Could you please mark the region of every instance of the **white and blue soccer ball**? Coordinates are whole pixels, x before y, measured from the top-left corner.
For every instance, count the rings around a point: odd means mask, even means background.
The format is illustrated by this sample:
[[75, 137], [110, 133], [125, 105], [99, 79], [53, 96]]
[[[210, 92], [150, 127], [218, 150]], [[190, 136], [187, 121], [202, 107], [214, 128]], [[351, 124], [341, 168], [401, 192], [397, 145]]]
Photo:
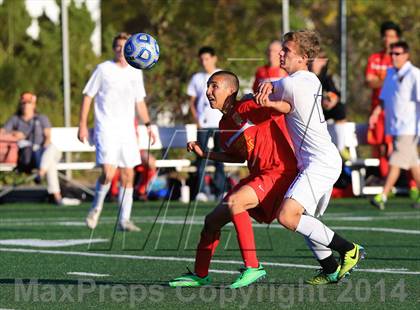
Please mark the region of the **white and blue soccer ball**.
[[135, 68], [140, 69], [149, 69], [153, 67], [157, 62], [159, 58], [159, 46], [157, 42], [151, 35], [144, 33], [136, 33], [129, 37], [125, 44], [124, 49], [124, 55], [126, 60], [129, 64]]

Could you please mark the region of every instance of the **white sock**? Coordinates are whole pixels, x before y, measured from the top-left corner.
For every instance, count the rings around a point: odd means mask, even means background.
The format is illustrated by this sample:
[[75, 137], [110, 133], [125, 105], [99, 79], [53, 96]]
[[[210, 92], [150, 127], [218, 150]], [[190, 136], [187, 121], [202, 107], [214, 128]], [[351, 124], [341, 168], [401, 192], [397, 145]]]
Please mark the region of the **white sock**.
[[308, 237], [305, 236], [304, 238], [308, 246], [317, 260], [322, 260], [330, 256], [332, 253], [331, 249], [328, 248], [316, 242], [311, 241]]
[[125, 188], [125, 189], [121, 187], [119, 193], [118, 199], [120, 208], [121, 208], [120, 213], [119, 222], [129, 221], [131, 216], [131, 212], [133, 203], [133, 188]]
[[317, 219], [311, 216], [306, 215], [302, 215], [299, 223], [297, 227], [296, 231], [306, 237], [312, 241], [320, 244], [326, 247], [330, 244], [332, 239], [334, 235], [334, 232]]
[[345, 136], [346, 128], [345, 123], [337, 123], [339, 124], [335, 124], [336, 138], [336, 144], [339, 151], [342, 151], [345, 147]]
[[92, 209], [97, 209], [102, 210], [104, 201], [109, 190], [111, 185], [110, 183], [104, 185], [97, 181], [96, 183], [95, 196], [92, 205]]

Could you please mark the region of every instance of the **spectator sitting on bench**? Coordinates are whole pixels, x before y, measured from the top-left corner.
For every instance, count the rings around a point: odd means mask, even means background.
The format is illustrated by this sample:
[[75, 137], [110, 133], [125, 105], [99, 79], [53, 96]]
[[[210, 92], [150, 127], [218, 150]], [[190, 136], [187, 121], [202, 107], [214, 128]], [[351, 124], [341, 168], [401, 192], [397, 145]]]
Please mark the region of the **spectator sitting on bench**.
[[81, 203], [78, 199], [62, 198], [59, 182], [57, 169], [56, 165], [60, 159], [61, 155], [60, 151], [51, 143], [51, 125], [47, 116], [42, 114], [38, 114], [36, 110], [36, 97], [33, 93], [25, 92], [21, 94], [16, 114], [9, 118], [1, 131], [10, 133], [17, 139], [19, 148], [17, 170], [20, 172], [30, 173], [34, 169], [38, 169], [37, 175], [40, 179], [46, 176], [48, 187], [48, 193], [52, 195], [57, 205], [77, 205]]

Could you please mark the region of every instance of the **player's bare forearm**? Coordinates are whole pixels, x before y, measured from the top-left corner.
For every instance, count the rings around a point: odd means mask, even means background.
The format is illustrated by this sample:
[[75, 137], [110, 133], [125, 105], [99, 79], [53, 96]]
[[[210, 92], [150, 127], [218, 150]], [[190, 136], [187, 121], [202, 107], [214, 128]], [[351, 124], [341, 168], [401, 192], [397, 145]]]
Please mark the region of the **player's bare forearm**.
[[147, 106], [144, 100], [139, 102], [136, 103], [137, 113], [141, 121], [145, 124], [151, 123], [150, 122], [150, 118]]
[[93, 98], [90, 97], [86, 95], [83, 98], [83, 99], [80, 111], [79, 120], [79, 127], [86, 127], [87, 125], [90, 108], [92, 101]]
[[198, 123], [197, 113], [196, 108], [196, 97], [190, 97], [189, 102], [189, 104], [192, 116], [193, 116], [194, 121]]
[[281, 100], [279, 101], [269, 101], [266, 106], [271, 108], [278, 112], [286, 114], [290, 112], [291, 108], [291, 104], [285, 101]]
[[245, 159], [238, 157], [240, 156], [235, 156], [231, 154], [224, 152], [213, 152], [209, 151], [211, 152], [204, 152], [203, 158], [207, 158], [214, 161], [232, 163], [241, 163], [245, 162]]

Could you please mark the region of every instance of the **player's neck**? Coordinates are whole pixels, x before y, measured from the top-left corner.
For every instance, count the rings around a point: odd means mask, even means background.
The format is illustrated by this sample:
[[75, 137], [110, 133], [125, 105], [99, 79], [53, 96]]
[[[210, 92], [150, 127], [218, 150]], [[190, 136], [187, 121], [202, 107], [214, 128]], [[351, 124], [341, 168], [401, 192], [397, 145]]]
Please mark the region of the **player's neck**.
[[225, 102], [225, 103], [221, 111], [224, 115], [229, 114], [232, 110], [236, 103], [236, 99], [232, 98], [228, 98]]
[[114, 63], [118, 66], [123, 68], [129, 65], [128, 64], [128, 63], [123, 60], [119, 59], [114, 59]]
[[204, 71], [208, 74], [212, 74], [216, 69], [216, 67], [211, 67], [213, 68], [204, 68]]

